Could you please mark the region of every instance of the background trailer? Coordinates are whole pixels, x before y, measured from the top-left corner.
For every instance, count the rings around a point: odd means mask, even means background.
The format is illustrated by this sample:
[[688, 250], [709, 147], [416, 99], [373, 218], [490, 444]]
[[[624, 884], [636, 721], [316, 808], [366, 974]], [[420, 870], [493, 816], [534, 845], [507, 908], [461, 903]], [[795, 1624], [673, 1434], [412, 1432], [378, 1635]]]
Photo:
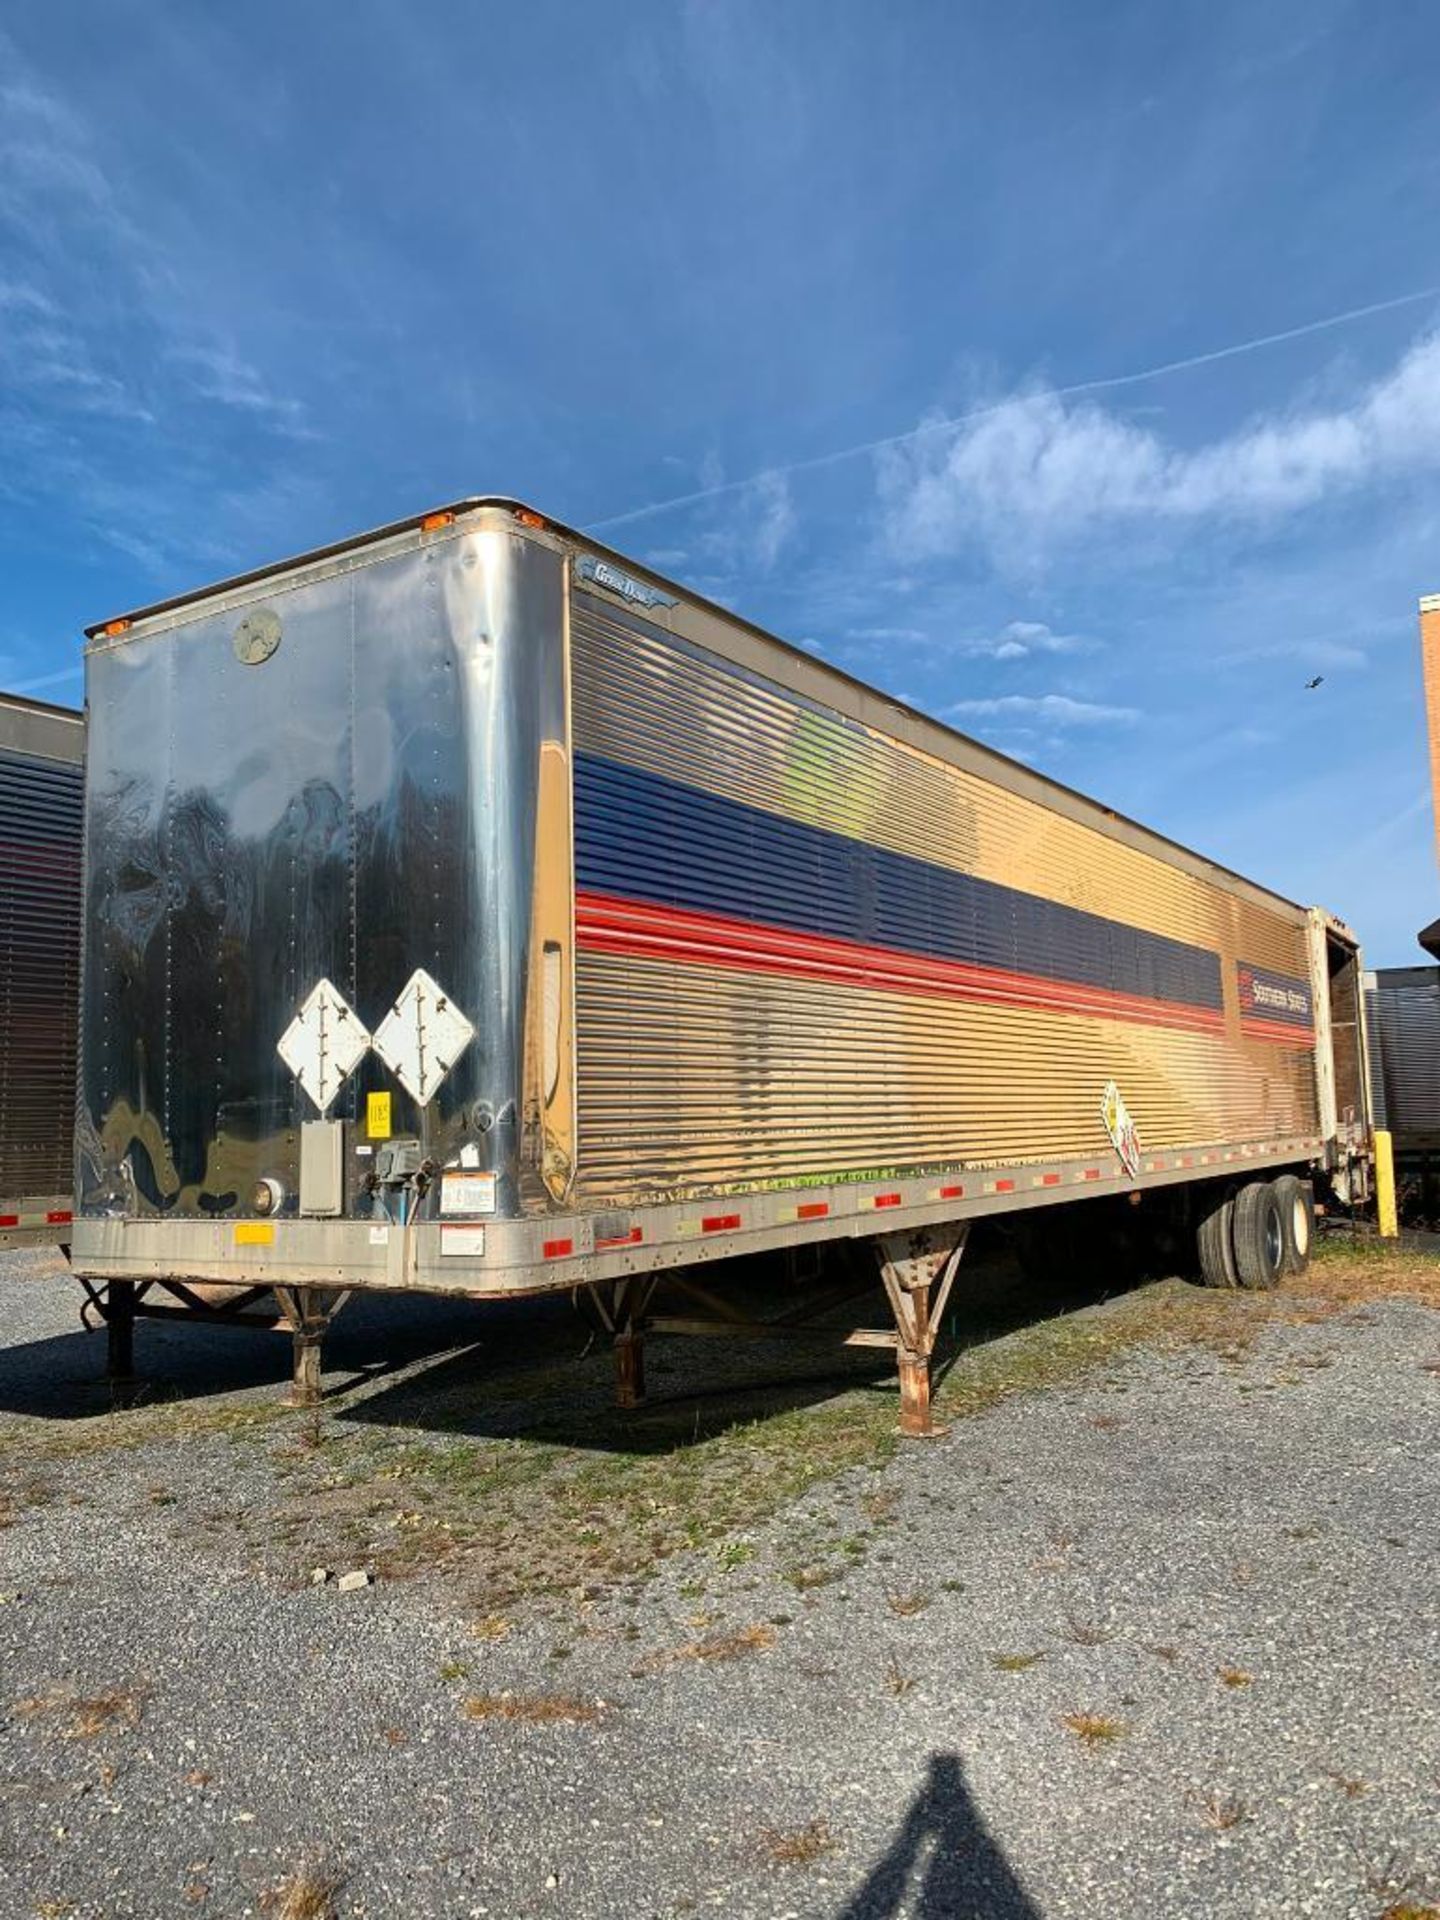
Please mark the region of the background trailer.
[[70, 1241], [80, 947], [83, 715], [13, 695], [0, 695], [0, 1248], [62, 1243]]
[[665, 580], [514, 503], [476, 499], [90, 630], [87, 901], [75, 1267], [110, 1317], [113, 1366], [127, 1369], [134, 1310], [254, 1311], [273, 1294], [296, 1339], [298, 1386], [313, 1392], [325, 1319], [349, 1288], [429, 1289], [477, 1297], [583, 1289], [617, 1340], [623, 1397], [638, 1396], [643, 1327], [696, 1332], [713, 1320], [650, 1311], [660, 1274], [711, 1315], [727, 1309], [688, 1269], [723, 1256], [843, 1238], [872, 1241], [896, 1324], [848, 1337], [897, 1349], [907, 1426], [925, 1426], [933, 1339], [971, 1218], [1129, 1192], [1195, 1229], [1210, 1280], [1264, 1286], [1308, 1250], [1310, 1173], [1352, 1198], [1364, 1188], [1368, 1127], [1355, 941], [1341, 928], [896, 703]]

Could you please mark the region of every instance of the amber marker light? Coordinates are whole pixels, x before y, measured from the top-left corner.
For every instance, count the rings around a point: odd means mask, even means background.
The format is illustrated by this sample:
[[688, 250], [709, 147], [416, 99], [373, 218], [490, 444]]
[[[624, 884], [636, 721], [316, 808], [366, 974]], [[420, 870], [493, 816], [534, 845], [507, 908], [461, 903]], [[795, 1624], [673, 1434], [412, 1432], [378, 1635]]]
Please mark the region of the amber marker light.
[[115, 638], [129, 630], [131, 623], [128, 619], [116, 619], [107, 623], [103, 629], [105, 637]]
[[422, 532], [434, 532], [453, 523], [455, 517], [452, 512], [444, 511], [438, 511], [424, 516], [421, 523]]

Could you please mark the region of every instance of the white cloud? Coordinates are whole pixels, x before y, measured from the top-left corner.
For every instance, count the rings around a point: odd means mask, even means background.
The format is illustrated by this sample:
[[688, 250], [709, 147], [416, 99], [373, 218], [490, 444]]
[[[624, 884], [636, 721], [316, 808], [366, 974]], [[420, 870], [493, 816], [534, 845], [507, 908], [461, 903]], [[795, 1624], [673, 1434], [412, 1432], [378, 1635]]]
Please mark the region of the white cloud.
[[1104, 523], [1179, 522], [1208, 518], [1261, 520], [1304, 509], [1336, 494], [1440, 463], [1440, 333], [1415, 343], [1391, 372], [1358, 395], [1348, 408], [1277, 413], [1200, 448], [1182, 449], [1089, 399], [1069, 401], [1051, 390], [1017, 394], [953, 433], [921, 437], [879, 455], [879, 476], [892, 548], [903, 555], [937, 554], [977, 539], [1000, 551], [1085, 533]]
[[991, 717], [1034, 720], [1051, 727], [1063, 728], [1136, 723], [1142, 716], [1139, 709], [1080, 701], [1064, 695], [1050, 693], [1041, 695], [1009, 695], [963, 700], [944, 708], [944, 717], [951, 718]]

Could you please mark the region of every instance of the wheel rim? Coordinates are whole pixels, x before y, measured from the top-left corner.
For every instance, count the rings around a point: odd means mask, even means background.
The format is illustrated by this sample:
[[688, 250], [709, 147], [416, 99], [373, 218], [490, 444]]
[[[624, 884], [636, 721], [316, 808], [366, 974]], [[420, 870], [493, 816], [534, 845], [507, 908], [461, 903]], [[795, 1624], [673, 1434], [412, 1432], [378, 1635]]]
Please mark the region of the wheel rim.
[[1293, 1242], [1297, 1253], [1303, 1259], [1308, 1256], [1310, 1232], [1310, 1216], [1308, 1207], [1303, 1196], [1296, 1193], [1292, 1203], [1292, 1224]]

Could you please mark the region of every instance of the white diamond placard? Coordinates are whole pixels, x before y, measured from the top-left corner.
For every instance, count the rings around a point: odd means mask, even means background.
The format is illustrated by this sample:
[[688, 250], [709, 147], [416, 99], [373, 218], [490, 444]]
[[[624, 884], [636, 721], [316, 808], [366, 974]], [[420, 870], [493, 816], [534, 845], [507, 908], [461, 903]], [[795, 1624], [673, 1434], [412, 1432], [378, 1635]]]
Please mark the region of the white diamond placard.
[[321, 1114], [326, 1113], [347, 1078], [372, 1044], [370, 1035], [348, 1003], [328, 979], [322, 978], [309, 994], [277, 1045], [277, 1050], [299, 1080]]
[[427, 1105], [474, 1034], [475, 1028], [426, 971], [417, 968], [372, 1039], [375, 1050], [420, 1106]]

